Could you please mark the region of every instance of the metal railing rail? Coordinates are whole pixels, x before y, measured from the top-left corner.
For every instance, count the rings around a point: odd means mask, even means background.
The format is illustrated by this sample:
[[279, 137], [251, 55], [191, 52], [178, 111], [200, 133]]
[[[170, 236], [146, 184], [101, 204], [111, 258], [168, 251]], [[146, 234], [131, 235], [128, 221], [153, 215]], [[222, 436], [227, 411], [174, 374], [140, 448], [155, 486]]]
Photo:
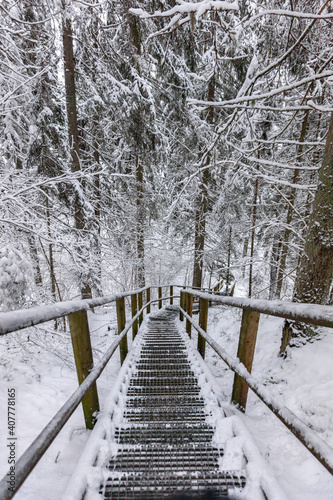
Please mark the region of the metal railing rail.
[[[33, 442], [18, 460], [15, 465], [15, 486], [9, 489], [8, 474], [0, 481], [0, 500], [8, 500], [12, 499], [54, 440], [71, 416], [80, 403], [91, 389], [101, 374], [117, 348], [124, 340], [128, 332], [133, 325], [140, 317], [145, 309], [149, 307], [152, 303], [159, 302], [160, 298], [148, 301], [132, 318], [120, 333], [118, 339], [113, 342], [97, 365], [94, 367], [79, 386], [62, 407], [41, 432]], [[66, 313], [62, 311], [57, 311], [58, 317], [86, 310], [86, 307], [95, 307], [98, 305], [104, 305], [110, 301], [102, 303], [102, 299], [76, 301], [80, 304], [72, 307], [65, 303], [64, 309]], [[151, 287], [147, 287], [137, 291], [121, 294], [113, 295], [110, 302], [117, 300], [122, 299], [126, 296], [135, 295]], [[38, 317], [34, 314], [29, 317], [33, 319], [35, 325], [51, 319], [55, 317], [50, 317], [46, 320], [39, 321]], [[179, 297], [177, 294], [173, 296], [162, 297], [163, 300]]]
[[2, 335], [40, 324], [45, 322], [63, 317], [76, 312], [82, 311], [109, 304], [116, 301], [121, 298], [129, 297], [141, 293], [150, 289], [155, 289], [175, 286], [183, 289], [184, 285], [153, 285], [129, 292], [119, 293], [99, 298], [68, 301], [55, 303], [50, 305], [39, 306], [28, 309], [24, 309], [15, 311], [0, 313], [0, 335]]
[[208, 300], [212, 300], [223, 305], [239, 308], [244, 310], [255, 311], [260, 313], [307, 323], [327, 327], [333, 328], [333, 307], [324, 305], [299, 303], [279, 301], [273, 301], [261, 299], [252, 299], [224, 296], [213, 294], [203, 293], [195, 291], [190, 287], [182, 289], [182, 293], [189, 293], [194, 296]]
[[[181, 314], [186, 318], [186, 329], [190, 335], [188, 323], [198, 332], [198, 350], [204, 355], [205, 350], [202, 344], [207, 342], [235, 374], [232, 401], [237, 404], [245, 411], [247, 396], [247, 391], [249, 387], [331, 474], [333, 474], [333, 449], [290, 410], [269, 393], [263, 384], [262, 384], [251, 375], [251, 371], [260, 313], [301, 321], [322, 326], [333, 327], [333, 312], [331, 306], [309, 305], [277, 302], [272, 303], [271, 301], [213, 296], [213, 300], [222, 304], [243, 309], [242, 323], [237, 356], [237, 360], [233, 358], [207, 334], [207, 319], [208, 303], [212, 298], [211, 294], [197, 292], [190, 289], [185, 289], [180, 292], [189, 297], [197, 296], [200, 300], [199, 325], [193, 321], [191, 307], [192, 300], [184, 301], [180, 309]], [[248, 347], [251, 353], [245, 353]], [[243, 385], [239, 385], [239, 379]], [[308, 306], [312, 310], [307, 310]]]

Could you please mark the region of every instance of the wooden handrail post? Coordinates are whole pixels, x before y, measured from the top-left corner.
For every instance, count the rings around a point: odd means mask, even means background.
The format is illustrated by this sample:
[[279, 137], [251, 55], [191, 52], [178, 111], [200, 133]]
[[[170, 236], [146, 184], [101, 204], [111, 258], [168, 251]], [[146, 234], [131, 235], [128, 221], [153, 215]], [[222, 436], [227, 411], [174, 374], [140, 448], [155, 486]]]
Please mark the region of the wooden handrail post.
[[149, 307], [151, 307], [149, 303], [151, 299], [150, 296], [150, 288], [147, 288], [146, 293], [146, 303], [148, 304], [146, 310], [146, 311], [148, 315], [151, 311], [151, 308]]
[[162, 287], [158, 287], [158, 296], [159, 300], [158, 305], [160, 310], [162, 307]]
[[[132, 319], [137, 313], [137, 294], [133, 294], [132, 296], [131, 294], [131, 305]], [[134, 340], [137, 334], [138, 330], [138, 319], [136, 319], [133, 324], [132, 327], [132, 332], [133, 340]]]
[[[124, 297], [117, 299], [116, 304], [117, 317], [118, 333], [119, 334], [124, 330], [126, 323], [125, 302]], [[122, 366], [128, 352], [127, 337], [126, 335], [119, 345], [120, 351], [120, 360]]]
[[[200, 297], [199, 300], [199, 325], [206, 333], [207, 329], [208, 313], [209, 301]], [[197, 348], [203, 359], [205, 358], [205, 351], [206, 341], [199, 333], [198, 335], [198, 341]]]
[[[238, 347], [237, 356], [251, 374], [252, 366], [256, 342], [258, 326], [259, 325], [260, 313], [248, 310], [243, 310], [241, 327]], [[244, 380], [239, 375], [235, 374], [232, 395], [232, 402], [240, 407], [241, 410], [245, 412], [248, 392], [248, 386]]]
[[[143, 293], [142, 291], [138, 293], [138, 310], [141, 310], [143, 306]], [[139, 316], [139, 327], [142, 324], [143, 320], [143, 312], [141, 312], [141, 314]]]
[[170, 305], [173, 305], [173, 287], [171, 284], [170, 289]]
[[[180, 308], [184, 309], [184, 295], [183, 291], [180, 291]], [[179, 317], [180, 321], [183, 321], [184, 317], [182, 312], [180, 309], [179, 313]]]
[[[189, 316], [192, 317], [193, 299], [193, 295], [189, 293], [187, 293], [186, 296], [186, 311]], [[190, 321], [186, 318], [186, 331], [188, 334], [191, 339], [191, 325]]]
[[[77, 374], [79, 384], [81, 384], [88, 375], [93, 367], [93, 360], [87, 312], [86, 310], [80, 311], [68, 315], [69, 324]], [[88, 429], [92, 429], [95, 422], [95, 418], [94, 414], [99, 411], [99, 403], [96, 383], [94, 383], [85, 396], [82, 401], [84, 415], [86, 427]]]

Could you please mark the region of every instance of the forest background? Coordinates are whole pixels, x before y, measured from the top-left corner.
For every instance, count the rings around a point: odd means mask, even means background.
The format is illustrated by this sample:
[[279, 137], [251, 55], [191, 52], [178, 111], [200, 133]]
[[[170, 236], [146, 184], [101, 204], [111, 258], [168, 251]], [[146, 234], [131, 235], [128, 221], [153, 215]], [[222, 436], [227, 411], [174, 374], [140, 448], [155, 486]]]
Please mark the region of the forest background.
[[228, 293], [236, 279], [240, 293], [256, 298], [289, 299], [305, 302], [332, 303], [333, 250], [332, 141], [332, 86], [333, 80], [331, 23], [333, 18], [331, 1], [197, 1], [108, 1], [4, 0], [0, 7], [1, 200], [0, 297], [2, 311], [83, 296], [83, 298], [153, 284], [177, 282], [200, 287], [224, 283], [223, 292]]

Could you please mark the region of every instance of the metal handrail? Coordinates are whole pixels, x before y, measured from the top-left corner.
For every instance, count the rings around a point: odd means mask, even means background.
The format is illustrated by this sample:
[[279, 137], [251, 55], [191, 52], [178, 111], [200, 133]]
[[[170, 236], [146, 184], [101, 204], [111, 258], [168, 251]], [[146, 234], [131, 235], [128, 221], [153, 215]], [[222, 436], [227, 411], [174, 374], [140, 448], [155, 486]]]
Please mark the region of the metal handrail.
[[[149, 305], [159, 301], [159, 299], [155, 299], [146, 303], [129, 322], [119, 335], [118, 339], [114, 341], [97, 365], [92, 369], [90, 373], [46, 426], [15, 464], [15, 484], [14, 491], [8, 489], [8, 482], [7, 474], [0, 482], [0, 500], [8, 500], [12, 499], [29, 475], [71, 416], [80, 403], [101, 374], [117, 348], [121, 343], [134, 323]], [[133, 295], [145, 289], [141, 289], [138, 291], [124, 294], [120, 294], [111, 297], [121, 298], [125, 296]], [[74, 309], [70, 308], [70, 313], [76, 312], [83, 309]], [[86, 304], [92, 300], [83, 300], [78, 302]], [[170, 297], [163, 297], [163, 300], [170, 298]]]
[[87, 310], [114, 302], [121, 298], [128, 297], [145, 291], [150, 288], [169, 287], [169, 286], [182, 287], [184, 285], [178, 285], [156, 285], [144, 287], [140, 289], [128, 292], [120, 293], [93, 299], [86, 299], [71, 301], [59, 302], [49, 305], [33, 307], [33, 308], [0, 313], [0, 335], [2, 335], [29, 327], [69, 315], [76, 312]]
[[[333, 449], [313, 431], [296, 416], [290, 409], [280, 403], [278, 399], [268, 393], [264, 385], [254, 378], [239, 359], [234, 359], [199, 325], [194, 322], [190, 314], [180, 306], [179, 308], [182, 314], [187, 320], [208, 343], [234, 373], [244, 381], [251, 389], [264, 403], [332, 475], [333, 473]], [[333, 327], [333, 320], [325, 318], [327, 312], [332, 317], [333, 315], [331, 306], [321, 306], [310, 304], [308, 306], [315, 306], [316, 312], [304, 310], [303, 304], [283, 303], [275, 301], [272, 306], [272, 301], [248, 299], [233, 299], [229, 297], [213, 297], [219, 299], [218, 302], [231, 306], [241, 308], [244, 310], [267, 314], [329, 327]], [[193, 289], [186, 289], [181, 292], [196, 296], [207, 301], [212, 301], [212, 295], [193, 291]], [[291, 306], [297, 306], [298, 313], [296, 314], [291, 310]]]
[[260, 313], [282, 318], [294, 320], [316, 325], [333, 328], [333, 307], [324, 305], [299, 303], [279, 301], [275, 301], [222, 296], [213, 294], [203, 293], [195, 291], [191, 288], [185, 288], [181, 293], [188, 293], [194, 296], [225, 305], [251, 311], [255, 311]]

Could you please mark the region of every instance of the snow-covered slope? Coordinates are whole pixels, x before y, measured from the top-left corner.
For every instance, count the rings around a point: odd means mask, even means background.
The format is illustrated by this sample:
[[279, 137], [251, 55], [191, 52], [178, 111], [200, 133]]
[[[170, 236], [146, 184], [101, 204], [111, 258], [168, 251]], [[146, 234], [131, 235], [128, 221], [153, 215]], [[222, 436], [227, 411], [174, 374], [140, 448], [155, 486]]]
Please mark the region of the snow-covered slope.
[[[287, 359], [278, 358], [281, 337], [282, 319], [262, 315], [260, 321], [252, 374], [301, 419], [321, 436], [329, 445], [333, 446], [333, 330], [322, 328], [320, 338], [312, 343], [308, 343], [298, 348], [289, 349]], [[243, 420], [256, 442], [262, 454], [271, 466], [277, 478], [291, 500], [329, 500], [333, 498], [333, 478], [323, 467], [285, 427], [257, 397], [250, 390], [246, 415], [242, 416]], [[208, 330], [212, 337], [232, 355], [236, 357], [241, 316], [241, 311], [234, 309], [221, 306], [210, 308]], [[206, 351], [206, 360], [219, 384], [227, 401], [230, 401], [233, 379], [233, 374], [208, 345]]]

